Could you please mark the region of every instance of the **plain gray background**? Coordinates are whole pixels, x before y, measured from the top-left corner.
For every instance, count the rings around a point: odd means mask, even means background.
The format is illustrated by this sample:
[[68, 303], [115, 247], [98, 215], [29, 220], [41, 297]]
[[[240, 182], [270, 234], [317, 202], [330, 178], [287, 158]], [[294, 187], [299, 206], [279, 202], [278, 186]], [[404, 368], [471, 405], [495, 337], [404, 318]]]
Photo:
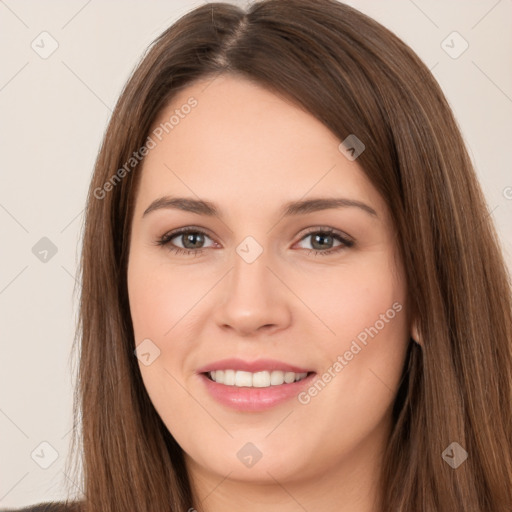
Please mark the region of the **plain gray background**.
[[[74, 362], [70, 354], [76, 319], [76, 299], [73, 295], [85, 198], [97, 151], [110, 115], [124, 83], [147, 46], [175, 20], [204, 1], [193, 1], [43, 1], [0, 0], [0, 80], [1, 158], [0, 223], [2, 232], [0, 279], [1, 343], [0, 376], [0, 506], [11, 507], [65, 497], [67, 488], [76, 488], [64, 471], [64, 462], [69, 450]], [[512, 1], [355, 0], [347, 2], [387, 26], [415, 50], [436, 76], [454, 111], [474, 163], [492, 216], [501, 238], [507, 262], [512, 269], [512, 153], [510, 149], [512, 137]]]

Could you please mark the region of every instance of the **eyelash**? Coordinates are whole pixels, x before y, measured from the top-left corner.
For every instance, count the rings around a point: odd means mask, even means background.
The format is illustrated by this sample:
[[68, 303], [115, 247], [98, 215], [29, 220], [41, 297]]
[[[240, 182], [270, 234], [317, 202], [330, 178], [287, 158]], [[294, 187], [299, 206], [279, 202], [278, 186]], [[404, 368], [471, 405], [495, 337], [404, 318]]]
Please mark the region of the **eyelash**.
[[[307, 249], [309, 256], [313, 251], [317, 255], [331, 255], [353, 246], [354, 242], [342, 233], [330, 227], [322, 227], [318, 228], [314, 228], [306, 233], [299, 241], [299, 242], [313, 234], [321, 234], [331, 236], [337, 239], [341, 242], [340, 246], [334, 248], [323, 250]], [[189, 254], [194, 253], [195, 257], [203, 252], [204, 248], [196, 249], [184, 249], [179, 247], [175, 247], [170, 244], [171, 240], [181, 234], [190, 233], [201, 234], [211, 238], [205, 231], [197, 228], [186, 227], [167, 233], [157, 240], [156, 244], [163, 247], [167, 247], [168, 250], [176, 254]]]

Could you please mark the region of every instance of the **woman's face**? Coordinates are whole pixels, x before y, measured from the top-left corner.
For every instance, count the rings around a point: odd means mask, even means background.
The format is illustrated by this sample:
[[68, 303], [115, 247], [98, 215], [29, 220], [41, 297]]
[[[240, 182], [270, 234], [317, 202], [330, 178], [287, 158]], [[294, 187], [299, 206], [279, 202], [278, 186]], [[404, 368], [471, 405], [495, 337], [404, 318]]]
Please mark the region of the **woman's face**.
[[[227, 74], [210, 81], [199, 82], [181, 91], [156, 122], [144, 163], [134, 211], [128, 270], [129, 299], [141, 374], [153, 406], [184, 451], [189, 468], [201, 473], [248, 481], [292, 481], [365, 468], [377, 458], [389, 435], [392, 405], [399, 384], [409, 336], [405, 304], [406, 290], [402, 268], [398, 264], [393, 227], [385, 203], [356, 163], [339, 150], [339, 141], [324, 125], [309, 114], [251, 82]], [[226, 383], [214, 382], [205, 373], [214, 369], [216, 378]], [[337, 199], [338, 205], [309, 201]]]

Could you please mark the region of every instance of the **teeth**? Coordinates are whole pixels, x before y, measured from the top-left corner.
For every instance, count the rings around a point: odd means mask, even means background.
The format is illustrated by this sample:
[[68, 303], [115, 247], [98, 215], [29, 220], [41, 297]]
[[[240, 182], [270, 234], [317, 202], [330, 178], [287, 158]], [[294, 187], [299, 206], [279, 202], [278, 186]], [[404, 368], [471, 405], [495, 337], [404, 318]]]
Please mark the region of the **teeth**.
[[212, 371], [208, 373], [211, 379], [216, 382], [221, 384], [239, 387], [257, 387], [261, 388], [291, 383], [304, 379], [307, 375], [307, 372], [301, 373], [277, 371], [262, 371], [254, 373], [243, 371], [228, 370], [220, 370]]

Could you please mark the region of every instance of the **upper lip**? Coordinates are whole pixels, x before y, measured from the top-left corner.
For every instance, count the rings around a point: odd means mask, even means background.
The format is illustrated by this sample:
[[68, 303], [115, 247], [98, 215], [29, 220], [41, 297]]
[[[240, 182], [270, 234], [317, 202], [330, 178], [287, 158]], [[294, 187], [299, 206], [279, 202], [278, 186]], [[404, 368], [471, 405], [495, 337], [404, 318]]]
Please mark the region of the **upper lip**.
[[313, 371], [306, 369], [280, 361], [271, 359], [259, 359], [251, 362], [242, 360], [237, 358], [229, 358], [210, 363], [196, 370], [199, 373], [206, 373], [210, 371], [231, 369], [234, 370], [245, 371], [253, 373], [261, 371], [281, 371], [299, 373], [308, 373]]

